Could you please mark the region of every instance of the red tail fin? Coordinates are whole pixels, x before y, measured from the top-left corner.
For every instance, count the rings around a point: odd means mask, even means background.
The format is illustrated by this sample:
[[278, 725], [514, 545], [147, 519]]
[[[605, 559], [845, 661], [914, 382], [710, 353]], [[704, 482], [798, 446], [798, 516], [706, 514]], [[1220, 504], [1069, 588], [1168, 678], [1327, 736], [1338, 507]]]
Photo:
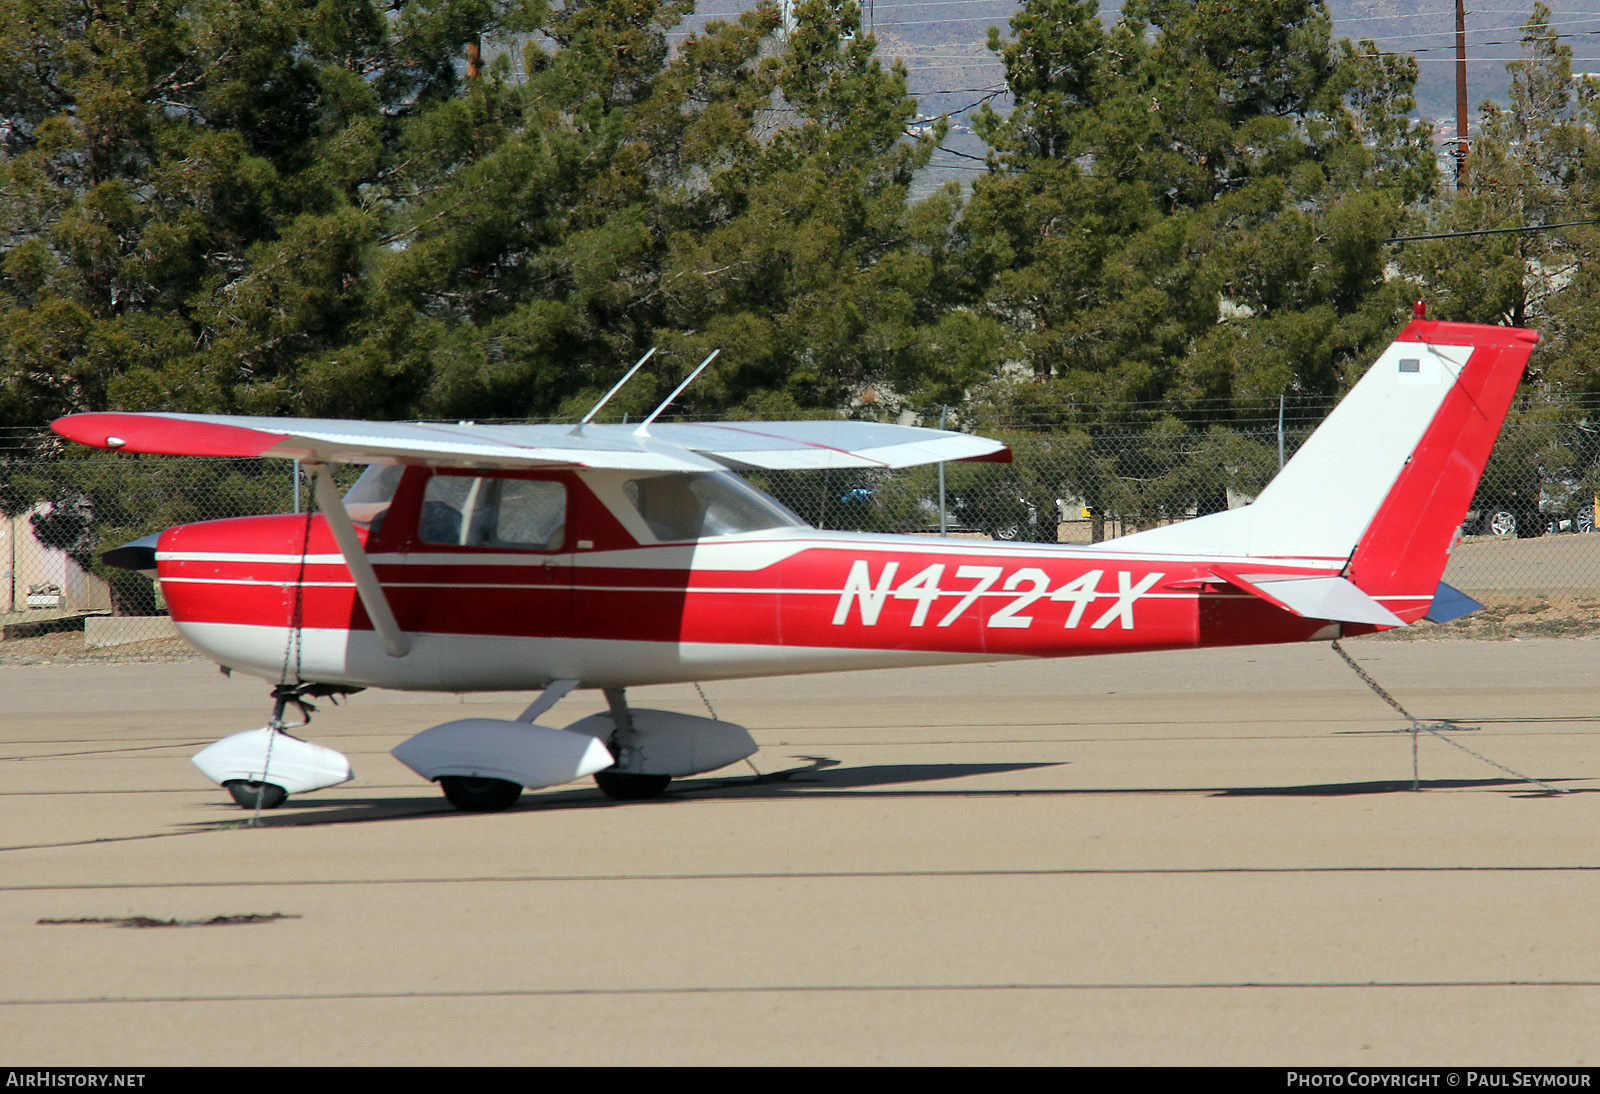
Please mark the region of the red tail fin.
[[1494, 445], [1538, 334], [1525, 329], [1415, 320], [1401, 336], [1401, 342], [1471, 347], [1472, 351], [1428, 428], [1360, 539], [1344, 574], [1360, 588], [1375, 597], [1405, 597], [1385, 602], [1407, 622], [1422, 617], [1437, 587], [1455, 538]]

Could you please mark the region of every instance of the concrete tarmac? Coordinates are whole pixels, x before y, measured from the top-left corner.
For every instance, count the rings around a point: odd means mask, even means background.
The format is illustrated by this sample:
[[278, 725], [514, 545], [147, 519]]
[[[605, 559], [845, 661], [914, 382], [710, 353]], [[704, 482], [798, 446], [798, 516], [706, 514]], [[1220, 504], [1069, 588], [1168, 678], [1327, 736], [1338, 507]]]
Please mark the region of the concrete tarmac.
[[[1418, 741], [1420, 791], [1412, 792], [1412, 740], [1402, 720], [1322, 644], [707, 684], [718, 716], [749, 726], [762, 746], [753, 764], [678, 783], [660, 802], [611, 804], [589, 782], [528, 794], [506, 814], [460, 815], [387, 753], [412, 732], [467, 714], [513, 717], [531, 697], [364, 694], [321, 712], [306, 734], [351, 756], [355, 782], [293, 799], [257, 827], [187, 761], [205, 743], [264, 721], [266, 686], [198, 663], [0, 667], [0, 1064], [74, 1065], [891, 1063], [924, 1064], [1594, 1065], [1600, 1052], [1600, 643], [1570, 639], [1489, 643], [1356, 640], [1347, 647], [1413, 713], [1459, 727]], [[635, 705], [703, 712], [692, 687], [632, 691]], [[560, 725], [600, 707], [580, 693], [545, 718]], [[117, 927], [135, 917], [193, 925]]]

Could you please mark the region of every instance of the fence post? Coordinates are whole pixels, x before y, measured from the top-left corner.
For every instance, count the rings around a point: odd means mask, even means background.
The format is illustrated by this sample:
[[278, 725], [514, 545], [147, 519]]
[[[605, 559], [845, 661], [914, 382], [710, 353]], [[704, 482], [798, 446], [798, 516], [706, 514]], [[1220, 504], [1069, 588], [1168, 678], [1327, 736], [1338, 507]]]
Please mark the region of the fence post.
[[1278, 461], [1278, 467], [1281, 472], [1285, 461], [1284, 457], [1285, 449], [1284, 418], [1285, 395], [1280, 393], [1280, 400], [1277, 427]]
[[16, 539], [17, 517], [14, 513], [8, 516], [9, 527], [7, 538], [9, 549], [9, 567], [6, 572], [9, 589], [9, 602], [8, 613], [16, 613], [16, 599], [17, 581], [16, 577], [17, 559]]
[[[947, 522], [945, 465], [944, 461], [939, 461], [938, 469], [940, 537], [947, 537]], [[941, 406], [941, 412], [939, 425], [941, 430], [945, 428], [948, 406]]]

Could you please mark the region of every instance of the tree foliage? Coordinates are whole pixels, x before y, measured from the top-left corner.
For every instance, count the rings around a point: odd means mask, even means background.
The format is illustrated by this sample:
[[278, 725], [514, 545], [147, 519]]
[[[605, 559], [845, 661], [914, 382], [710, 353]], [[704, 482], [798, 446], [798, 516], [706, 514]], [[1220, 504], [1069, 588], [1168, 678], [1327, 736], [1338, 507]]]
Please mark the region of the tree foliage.
[[1386, 280], [1384, 240], [1433, 184], [1432, 154], [1423, 126], [1405, 119], [1415, 67], [1330, 38], [1330, 18], [1316, 0], [1177, 3], [1135, 1], [1107, 28], [1084, 0], [1024, 4], [1008, 40], [991, 31], [990, 46], [1002, 55], [1018, 106], [1005, 117], [990, 109], [977, 122], [991, 146], [991, 173], [977, 182], [963, 217], [965, 278], [970, 305], [1005, 330], [1004, 353], [1028, 365], [1036, 389], [1061, 388], [1055, 400], [1083, 404], [1258, 402], [1285, 392], [1330, 392], [1348, 381], [1392, 333], [1406, 292]]
[[[64, 0], [6, 0], [0, 63], [0, 202], [8, 228], [0, 261], [0, 423], [36, 423], [68, 410], [113, 407], [377, 416], [548, 415], [587, 397], [651, 344], [662, 346], [663, 385], [710, 347], [722, 346], [724, 364], [689, 395], [691, 405], [830, 407], [882, 382], [917, 390], [951, 372], [933, 267], [949, 213], [911, 210], [907, 190], [936, 138], [905, 135], [915, 111], [901, 68], [883, 64], [852, 3], [807, 0], [787, 36], [768, 5], [669, 43], [691, 0], [414, 0], [389, 8], [359, 0], [105, 5]], [[642, 407], [654, 393], [640, 384], [626, 396]]]
[[[1593, 228], [1462, 238], [1396, 249], [1385, 240], [1407, 228], [1471, 230], [1586, 218], [1597, 199], [1596, 87], [1576, 80], [1547, 8], [1533, 8], [1506, 108], [1487, 107], [1462, 193], [1440, 190], [1428, 128], [1413, 116], [1414, 61], [1336, 38], [1323, 0], [1131, 0], [1109, 21], [1091, 0], [1028, 0], [988, 42], [1004, 65], [1012, 108], [975, 113], [988, 168], [971, 186], [910, 198], [944, 127], [919, 127], [903, 67], [883, 61], [852, 0], [800, 0], [787, 32], [771, 4], [687, 29], [694, 0], [0, 0], [0, 425], [36, 425], [71, 410], [125, 408], [394, 417], [508, 418], [577, 413], [648, 347], [659, 347], [655, 377], [631, 384], [610, 409], [639, 415], [712, 348], [723, 354], [681, 403], [696, 414], [882, 413], [906, 404], [961, 404], [1003, 426], [1017, 403], [1044, 409], [1033, 425], [1165, 435], [1203, 411], [1219, 421], [1285, 395], [1329, 398], [1350, 385], [1423, 294], [1443, 317], [1539, 324], [1550, 336], [1541, 376], [1564, 390], [1600, 393]], [[1137, 490], [1151, 514], [1202, 507], [1259, 479], [1260, 452], [1229, 449], [1197, 430], [1189, 448], [1214, 469], [1171, 467]], [[1112, 496], [1120, 449], [1083, 449], [1079, 494]], [[1014, 486], [1050, 492], [1023, 467]]]

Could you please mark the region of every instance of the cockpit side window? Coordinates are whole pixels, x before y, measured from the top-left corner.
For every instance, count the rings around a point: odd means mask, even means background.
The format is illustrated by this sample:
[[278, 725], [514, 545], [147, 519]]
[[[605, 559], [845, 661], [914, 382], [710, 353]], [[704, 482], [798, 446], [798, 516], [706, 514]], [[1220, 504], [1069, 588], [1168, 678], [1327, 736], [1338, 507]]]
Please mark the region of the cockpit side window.
[[633, 479], [624, 484], [623, 492], [659, 542], [672, 542], [785, 527], [806, 527], [802, 520], [777, 503], [728, 473], [674, 474]]
[[565, 486], [558, 482], [526, 479], [436, 475], [429, 480], [424, 492], [417, 533], [423, 543], [445, 546], [480, 547], [536, 551], [560, 551], [565, 539], [567, 498]]
[[565, 485], [544, 480], [498, 479], [492, 481], [497, 488], [493, 519], [487, 522], [485, 546], [547, 551], [558, 550], [564, 545], [567, 501]]

